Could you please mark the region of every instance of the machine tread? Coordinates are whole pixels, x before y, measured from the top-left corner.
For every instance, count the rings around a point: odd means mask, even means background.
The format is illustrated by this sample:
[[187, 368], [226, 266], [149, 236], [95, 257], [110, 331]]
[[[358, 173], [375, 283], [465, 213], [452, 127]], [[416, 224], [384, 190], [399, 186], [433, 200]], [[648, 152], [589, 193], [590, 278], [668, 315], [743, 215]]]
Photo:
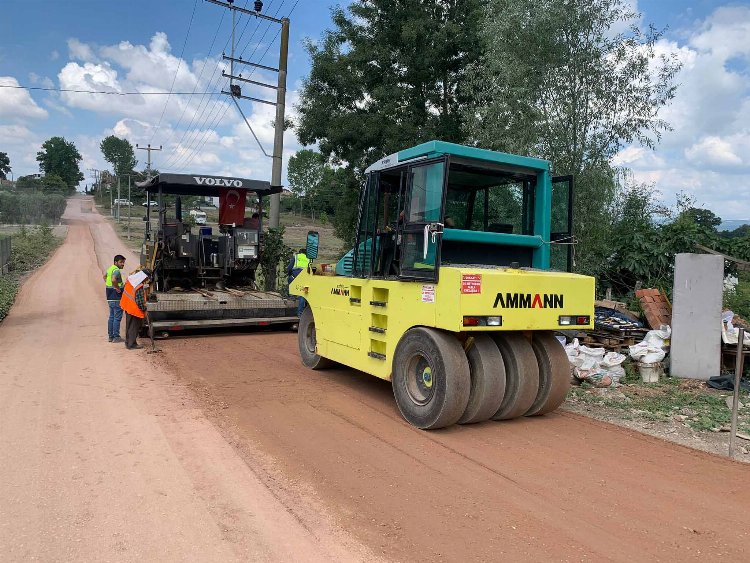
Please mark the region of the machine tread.
[[462, 416], [459, 420], [459, 424], [469, 424], [488, 420], [496, 412], [504, 397], [506, 381], [506, 376], [502, 356], [497, 346], [491, 337], [485, 334], [472, 335], [473, 341], [466, 353], [470, 368], [471, 390], [468, 404]]
[[505, 420], [514, 418], [524, 415], [534, 402], [538, 393], [539, 383], [539, 370], [536, 358], [531, 344], [524, 335], [518, 332], [494, 333], [493, 338], [502, 355], [506, 376], [506, 385], [504, 398], [492, 418], [494, 420]]
[[534, 334], [532, 341], [532, 347], [536, 357], [539, 368], [539, 389], [536, 399], [527, 412], [525, 416], [534, 416], [541, 415], [555, 410], [563, 403], [570, 388], [570, 363], [564, 348], [551, 332], [539, 332]]

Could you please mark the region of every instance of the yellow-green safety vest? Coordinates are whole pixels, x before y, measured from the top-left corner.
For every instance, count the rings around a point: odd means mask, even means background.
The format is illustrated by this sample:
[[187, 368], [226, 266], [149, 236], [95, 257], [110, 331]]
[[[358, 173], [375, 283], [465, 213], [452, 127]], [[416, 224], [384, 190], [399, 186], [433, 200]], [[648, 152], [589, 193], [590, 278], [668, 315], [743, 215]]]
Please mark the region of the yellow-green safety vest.
[[[106, 287], [113, 287], [112, 274], [113, 276], [114, 272], [119, 270], [118, 266], [113, 264], [108, 268], [105, 283]], [[120, 287], [124, 286], [123, 285], [121, 281], [119, 287]]]
[[302, 270], [306, 269], [309, 263], [309, 260], [305, 254], [301, 253], [296, 253], [295, 258], [294, 269], [302, 269]]

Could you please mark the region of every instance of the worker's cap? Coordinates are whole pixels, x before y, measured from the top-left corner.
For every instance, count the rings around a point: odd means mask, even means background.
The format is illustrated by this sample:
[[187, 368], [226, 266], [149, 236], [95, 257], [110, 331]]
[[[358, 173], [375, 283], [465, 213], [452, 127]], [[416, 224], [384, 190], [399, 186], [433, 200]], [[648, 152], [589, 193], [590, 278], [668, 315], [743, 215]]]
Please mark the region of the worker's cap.
[[152, 275], [152, 271], [149, 269], [148, 269], [145, 268], [140, 271], [146, 275], [146, 276], [151, 277]]

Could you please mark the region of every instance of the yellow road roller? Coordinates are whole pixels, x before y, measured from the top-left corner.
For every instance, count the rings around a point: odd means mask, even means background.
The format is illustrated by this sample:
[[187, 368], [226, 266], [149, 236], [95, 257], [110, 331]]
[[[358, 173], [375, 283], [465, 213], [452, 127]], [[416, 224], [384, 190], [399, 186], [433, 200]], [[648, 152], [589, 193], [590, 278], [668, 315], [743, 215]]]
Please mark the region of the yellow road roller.
[[567, 357], [555, 331], [593, 328], [595, 278], [571, 273], [573, 251], [572, 220], [573, 178], [551, 176], [549, 161], [433, 140], [386, 157], [369, 167], [360, 200], [355, 245], [337, 264], [317, 264], [318, 233], [308, 233], [307, 250], [310, 265], [291, 282], [289, 292], [307, 301], [297, 329], [302, 364], [315, 370], [339, 363], [392, 382], [396, 403], [405, 420], [421, 429], [545, 414], [561, 406], [569, 389], [570, 371]]

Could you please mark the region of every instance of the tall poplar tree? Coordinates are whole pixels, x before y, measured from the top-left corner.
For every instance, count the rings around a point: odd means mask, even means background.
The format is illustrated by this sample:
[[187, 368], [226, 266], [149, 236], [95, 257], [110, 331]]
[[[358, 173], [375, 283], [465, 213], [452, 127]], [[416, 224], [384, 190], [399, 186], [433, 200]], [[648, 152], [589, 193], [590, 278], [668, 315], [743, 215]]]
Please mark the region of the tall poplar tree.
[[351, 240], [356, 213], [361, 173], [366, 166], [386, 155], [431, 139], [461, 142], [465, 139], [463, 105], [466, 101], [465, 75], [468, 64], [478, 59], [480, 43], [478, 33], [481, 0], [357, 0], [346, 9], [335, 9], [332, 13], [332, 29], [325, 32], [320, 42], [311, 42], [306, 46], [312, 62], [310, 73], [304, 83], [298, 110], [300, 117], [297, 127], [298, 140], [307, 145], [317, 144], [324, 157], [334, 163], [345, 165], [348, 178], [334, 222], [338, 235]]
[[634, 143], [653, 148], [669, 125], [659, 117], [659, 112], [675, 95], [674, 77], [681, 66], [673, 55], [657, 54], [656, 43], [662, 34], [650, 26], [644, 31], [638, 26], [640, 15], [632, 11], [625, 0], [488, 0], [482, 31], [483, 57], [470, 68], [469, 79], [472, 101], [465, 108], [470, 135], [482, 146], [508, 152], [532, 155], [550, 160], [555, 174], [573, 174], [576, 178], [575, 232], [578, 239], [578, 270], [593, 273], [607, 255], [609, 212], [618, 186], [610, 160], [622, 147]]

